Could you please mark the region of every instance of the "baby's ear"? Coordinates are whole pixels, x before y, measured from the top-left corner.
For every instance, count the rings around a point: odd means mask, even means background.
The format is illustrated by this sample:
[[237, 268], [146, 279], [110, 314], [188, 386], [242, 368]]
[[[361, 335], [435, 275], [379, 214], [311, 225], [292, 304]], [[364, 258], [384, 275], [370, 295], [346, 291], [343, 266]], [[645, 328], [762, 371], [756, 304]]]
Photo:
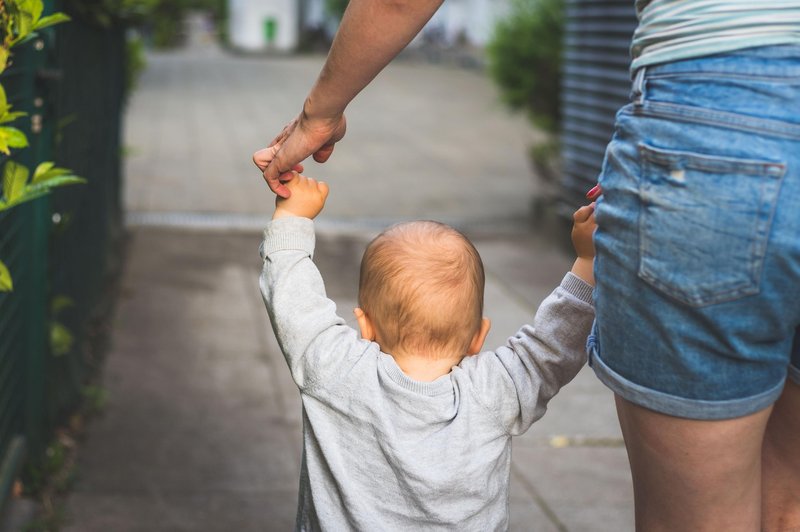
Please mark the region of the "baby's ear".
[[468, 348], [467, 355], [474, 355], [480, 353], [491, 326], [491, 322], [487, 317], [482, 318], [480, 327], [473, 337]]
[[353, 312], [357, 320], [362, 338], [370, 341], [374, 341], [376, 336], [375, 333], [375, 329], [370, 319], [362, 309], [358, 307], [355, 307]]

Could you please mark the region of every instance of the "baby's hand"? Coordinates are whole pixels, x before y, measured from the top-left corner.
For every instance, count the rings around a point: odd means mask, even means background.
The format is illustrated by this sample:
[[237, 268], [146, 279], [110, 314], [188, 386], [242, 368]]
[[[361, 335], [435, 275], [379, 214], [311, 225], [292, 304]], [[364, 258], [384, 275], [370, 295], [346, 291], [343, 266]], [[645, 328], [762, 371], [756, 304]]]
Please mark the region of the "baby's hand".
[[296, 173], [290, 181], [285, 183], [292, 195], [288, 198], [276, 197], [276, 206], [273, 219], [289, 216], [303, 217], [313, 219], [321, 212], [329, 192], [327, 184]]
[[593, 234], [596, 228], [596, 224], [594, 212], [595, 202], [578, 209], [573, 215], [574, 222], [571, 235], [573, 244], [578, 257], [591, 259], [595, 256], [595, 252], [593, 240]]
[[595, 250], [593, 240], [593, 234], [596, 228], [594, 209], [595, 203], [580, 208], [574, 213], [573, 218], [574, 222], [572, 232], [572, 237], [573, 245], [577, 254], [577, 258], [571, 271], [576, 275], [591, 285], [595, 284], [593, 273], [593, 261], [595, 254]]

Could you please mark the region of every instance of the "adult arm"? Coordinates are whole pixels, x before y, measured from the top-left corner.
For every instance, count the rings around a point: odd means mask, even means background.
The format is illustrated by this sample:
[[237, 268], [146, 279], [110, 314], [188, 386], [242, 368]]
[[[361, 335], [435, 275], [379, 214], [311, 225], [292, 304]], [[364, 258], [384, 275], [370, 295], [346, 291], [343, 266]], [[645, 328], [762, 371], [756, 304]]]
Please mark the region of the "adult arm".
[[283, 184], [292, 168], [313, 153], [316, 162], [325, 162], [330, 156], [336, 143], [344, 136], [346, 127], [344, 110], [350, 102], [415, 36], [441, 5], [442, 0], [351, 0], [347, 8], [325, 64], [304, 103], [301, 113], [275, 137], [268, 147], [255, 153], [253, 158], [271, 189], [281, 197], [288, 197], [291, 193]]

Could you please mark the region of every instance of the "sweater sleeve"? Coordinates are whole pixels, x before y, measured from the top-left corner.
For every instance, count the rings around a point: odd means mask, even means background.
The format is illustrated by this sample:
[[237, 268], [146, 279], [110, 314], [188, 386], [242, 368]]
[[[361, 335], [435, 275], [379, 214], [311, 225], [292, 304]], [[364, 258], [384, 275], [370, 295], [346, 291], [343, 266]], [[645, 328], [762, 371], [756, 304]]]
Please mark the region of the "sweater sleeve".
[[338, 371], [343, 371], [368, 349], [370, 342], [360, 339], [356, 331], [347, 325], [343, 319], [337, 315], [335, 303], [327, 298], [322, 278], [312, 259], [315, 242], [313, 222], [307, 218], [287, 217], [271, 221], [266, 228], [260, 251], [264, 261], [260, 281], [260, 289], [278, 342], [290, 369], [293, 379], [300, 389], [308, 389], [324, 381], [334, 378]]
[[573, 379], [586, 361], [586, 342], [594, 317], [592, 301], [592, 287], [571, 273], [567, 273], [562, 282], [542, 303], [530, 324], [525, 325], [501, 347], [496, 350], [465, 358], [459, 366], [468, 373], [471, 386], [478, 401], [488, 408], [507, 432], [513, 435], [524, 433], [533, 423], [544, 415], [549, 400], [566, 384]]

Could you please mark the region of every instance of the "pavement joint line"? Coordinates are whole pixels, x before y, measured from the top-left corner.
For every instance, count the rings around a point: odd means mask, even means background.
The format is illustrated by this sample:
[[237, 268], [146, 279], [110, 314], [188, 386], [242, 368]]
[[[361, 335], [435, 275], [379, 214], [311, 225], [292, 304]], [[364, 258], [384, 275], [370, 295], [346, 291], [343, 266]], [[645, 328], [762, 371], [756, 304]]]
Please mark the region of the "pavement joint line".
[[519, 471], [517, 466], [512, 461], [511, 466], [511, 472], [522, 485], [528, 493], [534, 500], [537, 505], [556, 528], [560, 532], [568, 532], [567, 527], [563, 524], [554, 511], [544, 499], [532, 483]]
[[485, 273], [486, 281], [495, 283], [503, 293], [503, 295], [528, 312], [534, 315], [539, 305], [533, 305], [523, 297], [520, 295], [519, 291], [513, 289], [511, 285], [507, 279], [500, 275], [497, 275], [488, 270]]
[[[228, 212], [150, 211], [128, 211], [125, 216], [125, 225], [130, 228], [137, 227], [154, 227], [209, 231], [262, 231], [270, 219], [269, 215]], [[318, 233], [335, 235], [348, 234], [374, 235], [393, 224], [420, 218], [410, 217], [362, 218], [356, 217], [326, 217], [324, 215], [314, 220]], [[437, 220], [465, 232], [472, 231], [495, 234], [521, 234], [529, 231], [529, 220], [525, 218], [505, 218], [477, 219], [438, 217]]]
[[577, 435], [572, 436], [564, 435], [553, 435], [539, 442], [546, 442], [548, 446], [557, 449], [571, 447], [607, 447], [611, 448], [620, 447], [624, 447], [624, 440], [619, 437], [596, 437]]

